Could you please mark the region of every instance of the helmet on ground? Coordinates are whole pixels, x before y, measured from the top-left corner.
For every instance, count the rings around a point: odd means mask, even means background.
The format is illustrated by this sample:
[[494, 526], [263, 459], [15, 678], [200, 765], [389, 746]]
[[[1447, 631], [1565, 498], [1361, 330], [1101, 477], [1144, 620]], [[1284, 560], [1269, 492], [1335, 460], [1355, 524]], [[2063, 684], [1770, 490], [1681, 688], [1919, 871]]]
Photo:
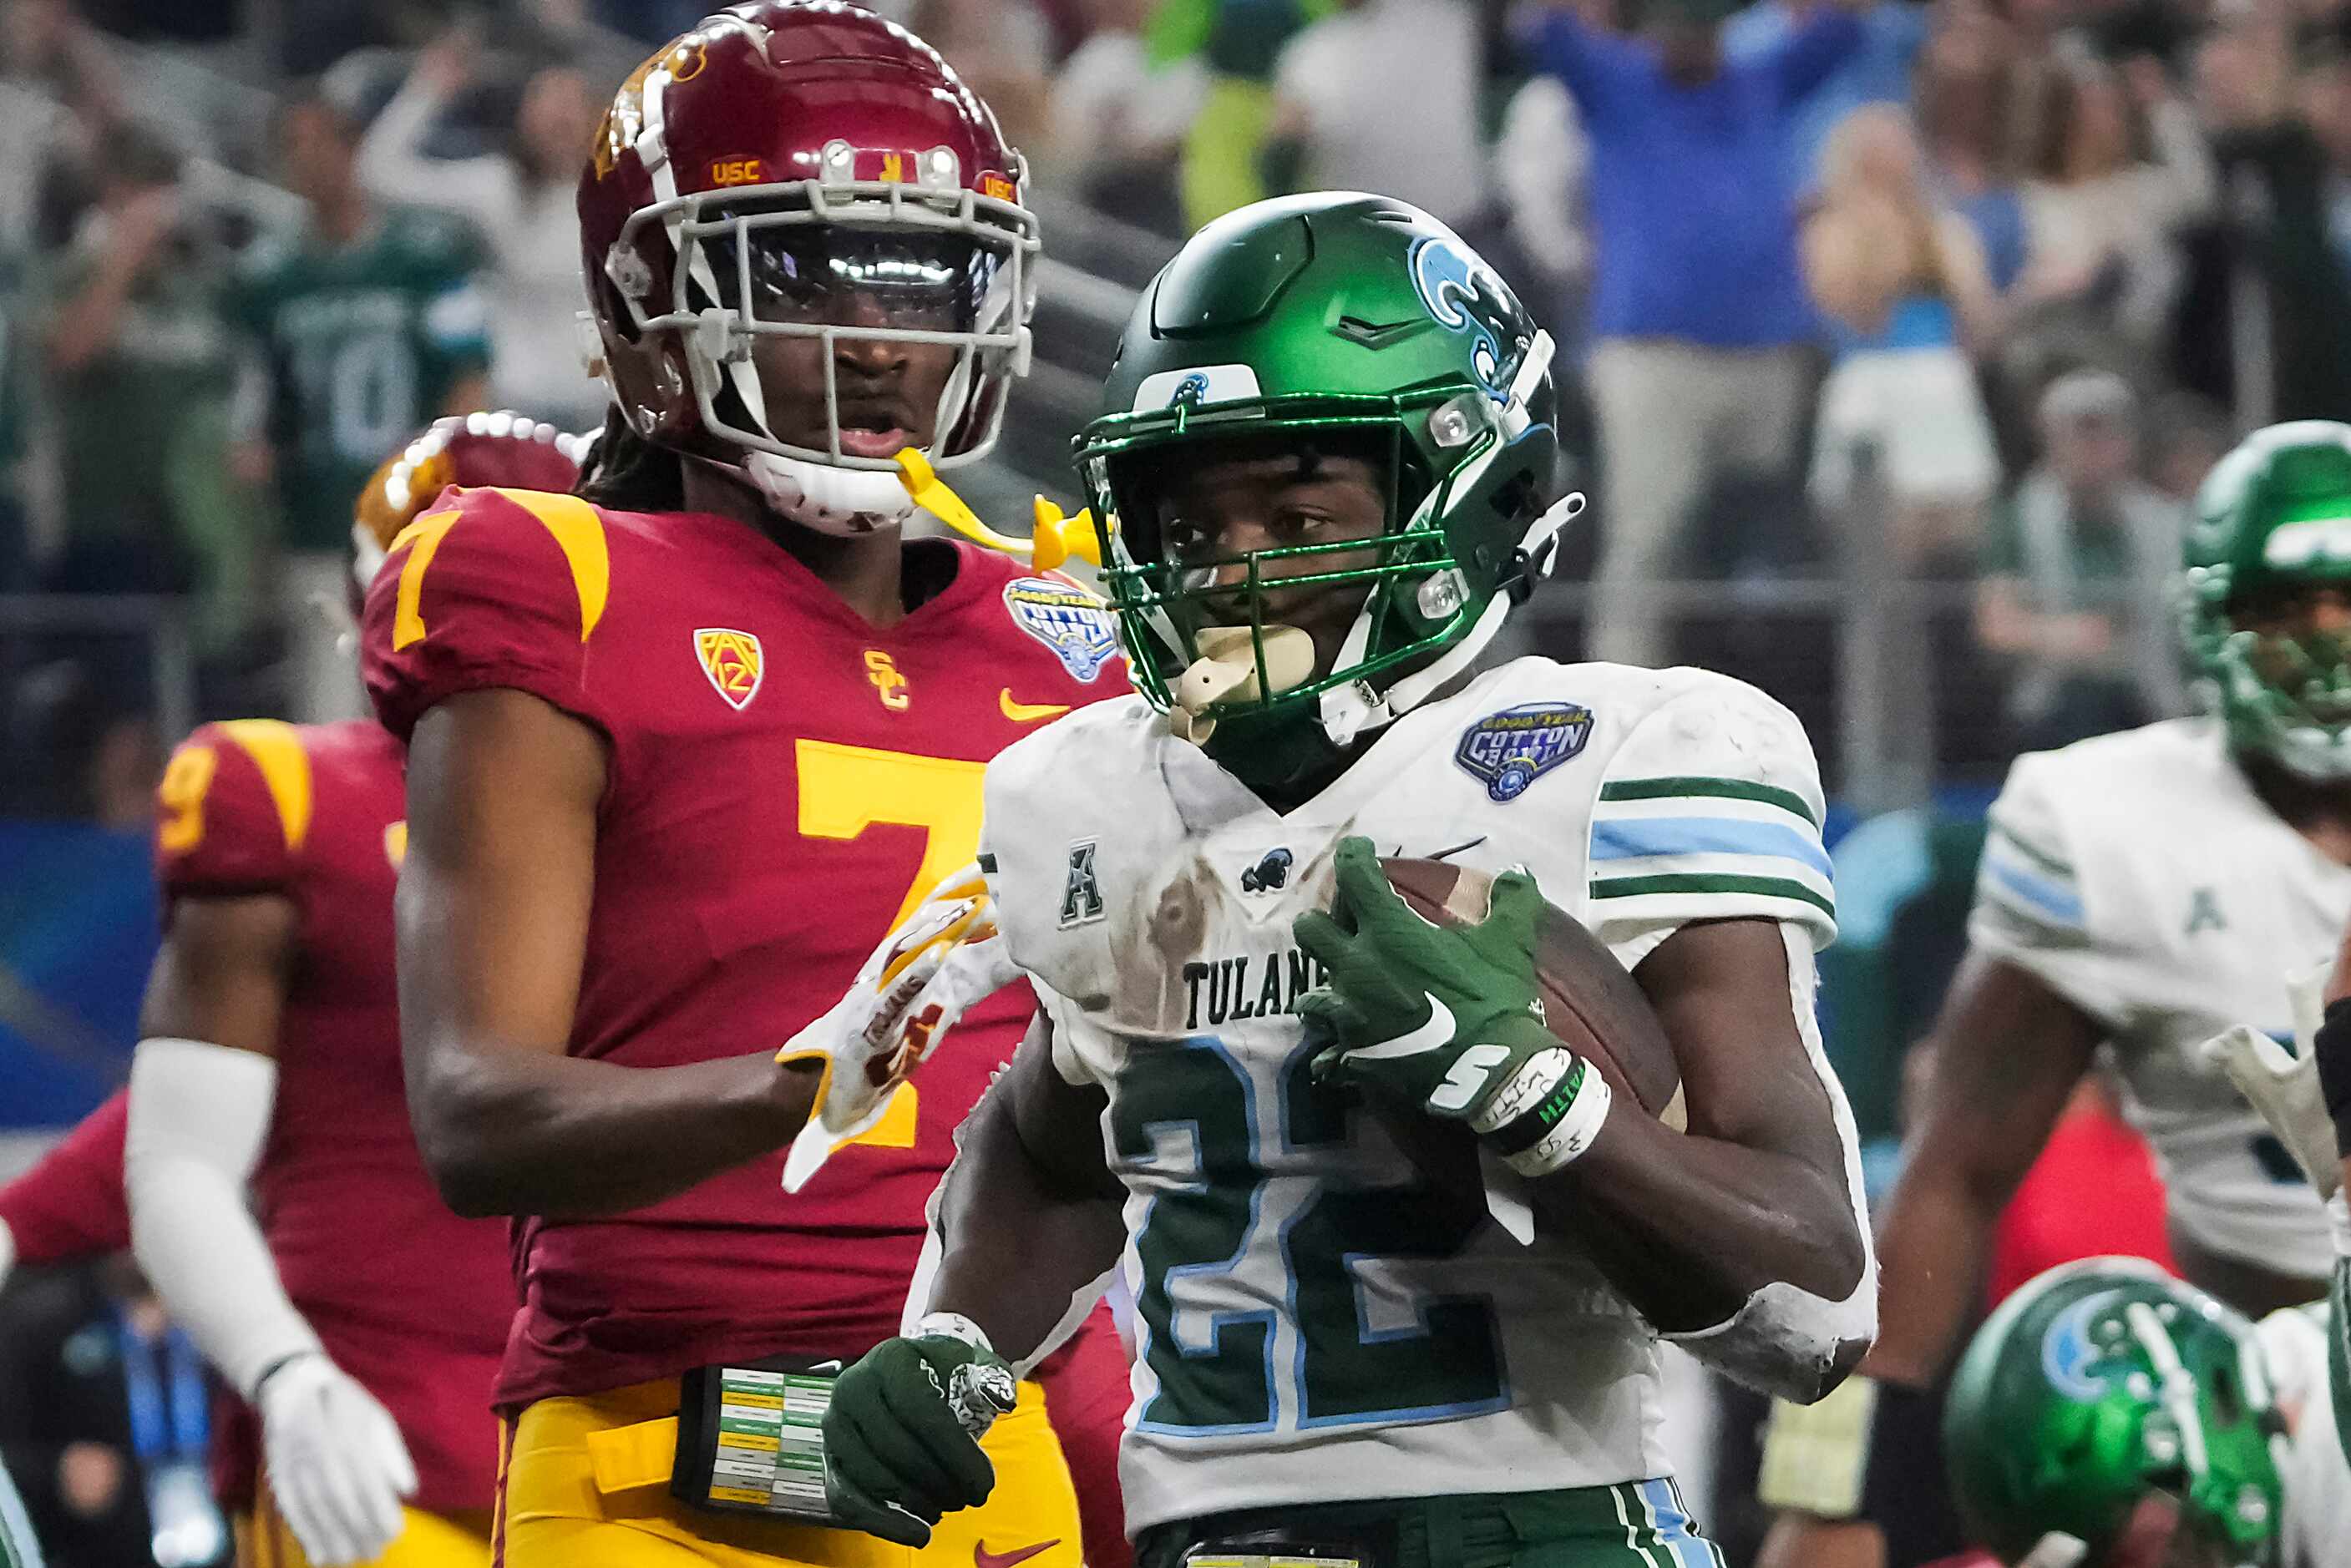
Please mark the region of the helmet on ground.
[[2054, 1532], [2077, 1538], [2096, 1563], [2120, 1538], [2143, 1500], [2158, 1492], [2177, 1500], [2180, 1528], [2234, 1568], [2270, 1568], [2276, 1559], [2283, 1495], [2277, 1453], [2284, 1430], [2252, 1324], [2238, 1313], [2140, 1259], [2106, 1256], [2064, 1265], [2036, 1277], [2001, 1304], [1973, 1338], [1954, 1376], [1943, 1415], [1946, 1455], [1954, 1500], [1973, 1539], [2013, 1563]]
[[[1337, 746], [1410, 709], [1466, 667], [1550, 560], [1555, 532], [1582, 507], [1582, 496], [1560, 497], [1550, 342], [1493, 269], [1445, 224], [1400, 201], [1355, 192], [1320, 192], [1253, 203], [1204, 227], [1147, 287], [1125, 331], [1105, 391], [1104, 411], [1077, 438], [1076, 455], [1100, 535], [1105, 584], [1118, 612], [1138, 689], [1184, 732], [1221, 752], [1311, 734]], [[1325, 543], [1253, 550], [1230, 560], [1180, 559], [1165, 537], [1163, 498], [1168, 481], [1219, 453], [1269, 444], [1346, 450], [1384, 471], [1388, 519], [1376, 542]], [[1253, 604], [1246, 629], [1225, 625], [1233, 574], [1252, 589], [1265, 564], [1346, 556], [1287, 584], [1360, 584], [1365, 597], [1333, 668], [1319, 669]], [[1204, 681], [1197, 673], [1217, 661], [1247, 669]]]
[[2321, 781], [2351, 777], [2351, 642], [2329, 633], [2297, 636], [2265, 633], [2246, 624], [2247, 609], [2299, 590], [2332, 584], [2351, 592], [2351, 424], [2310, 421], [2273, 425], [2254, 432], [2216, 464], [2199, 490], [2188, 538], [2180, 605], [2187, 648], [2237, 750], [2272, 758], [2297, 775]]
[[[855, 534], [902, 522], [913, 508], [893, 453], [859, 450], [857, 415], [845, 420], [836, 358], [855, 344], [940, 345], [955, 354], [935, 409], [927, 459], [943, 471], [984, 456], [998, 437], [1009, 381], [1027, 370], [1038, 229], [1020, 200], [1025, 167], [987, 108], [934, 49], [903, 27], [841, 0], [757, 0], [716, 13], [648, 59], [622, 86], [600, 129], [578, 190], [586, 281], [604, 375], [633, 431], [656, 444], [738, 469], [782, 515], [832, 533]], [[820, 346], [825, 420], [817, 432], [773, 430], [756, 349], [784, 338]]]

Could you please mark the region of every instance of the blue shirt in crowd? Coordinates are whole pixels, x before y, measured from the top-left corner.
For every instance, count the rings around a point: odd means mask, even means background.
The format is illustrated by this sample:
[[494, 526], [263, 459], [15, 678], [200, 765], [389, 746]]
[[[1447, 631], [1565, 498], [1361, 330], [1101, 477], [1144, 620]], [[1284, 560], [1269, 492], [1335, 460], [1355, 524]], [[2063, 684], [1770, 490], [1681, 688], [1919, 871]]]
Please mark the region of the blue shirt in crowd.
[[[1820, 155], [1830, 131], [1852, 110], [1867, 103], [1910, 103], [1913, 61], [1928, 35], [1927, 9], [1921, 5], [1890, 4], [1876, 5], [1860, 16], [1864, 35], [1860, 45], [1802, 98], [1791, 117], [1787, 146], [1790, 174], [1798, 191], [1815, 189], [1820, 180]], [[1767, 57], [1784, 48], [1805, 20], [1784, 0], [1762, 0], [1744, 9], [1724, 25], [1721, 43], [1728, 58], [1743, 61]]]
[[1574, 97], [1592, 149], [1587, 202], [1597, 249], [1591, 328], [1593, 337], [1659, 337], [1724, 348], [1771, 348], [1806, 340], [1813, 321], [1798, 273], [1794, 200], [1785, 153], [1792, 109], [1862, 44], [1862, 24], [1844, 8], [1832, 8], [1793, 30], [1779, 48], [1742, 60], [1725, 60], [1712, 80], [1686, 88], [1667, 80], [1653, 47], [1594, 31], [1561, 10], [1547, 12], [1531, 39], [1539, 67], [1561, 78]]

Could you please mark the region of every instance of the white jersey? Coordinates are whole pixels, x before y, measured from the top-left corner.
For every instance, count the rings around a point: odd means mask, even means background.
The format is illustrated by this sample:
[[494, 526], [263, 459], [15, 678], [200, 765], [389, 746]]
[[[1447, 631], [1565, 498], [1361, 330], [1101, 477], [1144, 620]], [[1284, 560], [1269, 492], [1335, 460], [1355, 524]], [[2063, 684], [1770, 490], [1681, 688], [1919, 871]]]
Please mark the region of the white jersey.
[[2028, 970], [2105, 1028], [2127, 1117], [2148, 1139], [2160, 1167], [2173, 1224], [2208, 1251], [2286, 1272], [2324, 1279], [2335, 1257], [2323, 1210], [2290, 1156], [2221, 1071], [2195, 1059], [2199, 1044], [2239, 1023], [2292, 1040], [2288, 980], [2323, 962], [2335, 950], [2351, 911], [2351, 869], [2330, 859], [2261, 803], [2228, 754], [2215, 720], [2170, 721], [2018, 759], [1992, 810], [1970, 932], [1975, 949]]
[[[1665, 1474], [1656, 1336], [1571, 1241], [1541, 1232], [1523, 1248], [1488, 1215], [1469, 1137], [1407, 1112], [1376, 1113], [1311, 1081], [1293, 1004], [1322, 976], [1290, 940], [1294, 916], [1328, 904], [1337, 841], [1363, 834], [1388, 856], [1437, 857], [1489, 873], [1525, 864], [1551, 901], [1585, 921], [1629, 968], [1690, 919], [1763, 916], [1789, 931], [1794, 1006], [1844, 1132], [1856, 1215], [1861, 1193], [1851, 1120], [1812, 1030], [1813, 950], [1834, 936], [1834, 908], [1815, 762], [1797, 721], [1753, 689], [1718, 675], [1521, 659], [1399, 719], [1321, 796], [1279, 815], [1137, 699], [1090, 706], [1010, 748], [989, 767], [982, 841], [1010, 955], [1040, 982], [1063, 1077], [1106, 1089], [1105, 1150], [1127, 1189], [1125, 1274], [1138, 1302], [1139, 1353], [1122, 1469], [1130, 1530], [1208, 1512], [1334, 1500], [1546, 1490], [1652, 1479]], [[1417, 1159], [1455, 1172], [1440, 1189]], [[1517, 1179], [1489, 1160], [1487, 1181]]]
[[2322, 1304], [2275, 1312], [2257, 1324], [2257, 1335], [2289, 1430], [2278, 1459], [2284, 1497], [2281, 1568], [2334, 1568], [2344, 1560], [2344, 1543], [2351, 1541], [2351, 1461], [2346, 1461], [2334, 1417], [2329, 1382], [2326, 1308]]

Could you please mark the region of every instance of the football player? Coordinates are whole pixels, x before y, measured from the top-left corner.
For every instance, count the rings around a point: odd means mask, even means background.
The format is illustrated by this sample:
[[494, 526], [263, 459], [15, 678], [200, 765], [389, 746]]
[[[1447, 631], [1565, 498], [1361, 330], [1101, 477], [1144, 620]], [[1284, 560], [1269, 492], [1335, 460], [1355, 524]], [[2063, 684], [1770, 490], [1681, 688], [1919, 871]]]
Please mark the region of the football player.
[[[264, 1479], [238, 1531], [244, 1561], [269, 1565], [377, 1562], [406, 1568], [486, 1563], [497, 1445], [488, 1391], [516, 1302], [501, 1228], [450, 1214], [424, 1175], [404, 1108], [392, 960], [392, 889], [404, 846], [399, 743], [368, 720], [310, 727], [247, 720], [201, 727], [174, 753], [158, 791], [157, 867], [164, 899], [163, 941], [152, 972], [131, 1070], [120, 1169], [135, 1254], [163, 1303], [261, 1421]], [[385, 464], [359, 500], [352, 600], [381, 562], [392, 535], [449, 482], [562, 486], [577, 472], [576, 446], [549, 428], [498, 414], [445, 420]]]
[[[903, 536], [917, 504], [959, 515], [939, 476], [987, 452], [1027, 353], [1037, 226], [1019, 201], [1023, 166], [983, 102], [919, 38], [853, 5], [763, 1], [721, 11], [647, 60], [615, 96], [579, 186], [587, 286], [617, 408], [578, 496], [469, 492], [412, 526], [369, 600], [363, 659], [378, 711], [410, 745], [407, 859], [399, 900], [401, 1005], [417, 1132], [441, 1190], [464, 1212], [513, 1214], [525, 1301], [496, 1389], [511, 1419], [501, 1544], [507, 1564], [899, 1562], [901, 1548], [832, 1528], [796, 1423], [740, 1415], [822, 1397], [823, 1364], [854, 1358], [895, 1331], [952, 1134], [1035, 1007], [1009, 992], [974, 1009], [957, 1046], [899, 1085], [949, 1008], [922, 980], [985, 918], [977, 888], [948, 875], [974, 858], [987, 760], [1057, 714], [1126, 689], [1109, 613], [1075, 585], [952, 541]], [[1067, 1469], [1033, 1386], [991, 1442], [1000, 1500], [935, 1547], [941, 1565], [1075, 1568], [1081, 1534]], [[938, 941], [862, 961], [910, 910]]]
[[[1320, 193], [1249, 206], [1203, 229], [1144, 292], [1080, 456], [1140, 695], [1085, 709], [990, 766], [982, 849], [1003, 944], [1045, 1004], [1008, 1073], [972, 1117], [942, 1195], [945, 1255], [912, 1328], [842, 1376], [823, 1426], [842, 1516], [913, 1542], [991, 1491], [977, 1444], [1008, 1378], [1121, 1262], [1136, 1297], [1140, 1349], [1123, 1469], [1130, 1528], [1144, 1568], [1288, 1557], [1409, 1568], [1437, 1563], [1720, 1563], [1689, 1519], [1657, 1443], [1660, 1334], [1748, 1382], [1802, 1399], [1832, 1388], [1870, 1341], [1875, 1297], [1852, 1122], [1813, 1028], [1814, 952], [1834, 926], [1815, 762], [1795, 719], [1755, 690], [1719, 675], [1520, 659], [1480, 672], [1474, 660], [1540, 573], [1581, 497], [1558, 493], [1550, 343], [1485, 262], [1426, 213], [1375, 195]], [[1646, 994], [1677, 1059], [1682, 1097], [1654, 1118], [1541, 1024], [1531, 934], [1546, 895], [1591, 927]], [[1398, 899], [1374, 854], [1447, 857], [1491, 888], [1481, 924], [1437, 927]]]
[[1762, 1558], [1775, 1568], [1839, 1568], [1845, 1564], [1916, 1562], [1949, 1545], [1948, 1514], [1939, 1507], [1934, 1393], [1972, 1317], [1995, 1221], [2081, 1076], [2105, 1049], [2118, 1074], [2126, 1115], [2149, 1139], [2166, 1185], [2173, 1252], [2188, 1280], [2250, 1316], [2319, 1298], [2334, 1259], [2325, 1211], [2294, 1157], [2199, 1044], [2241, 1023], [2282, 1040], [2294, 1033], [2291, 979], [2326, 960], [2351, 914], [2351, 426], [2300, 421], [2257, 431], [2213, 469], [2197, 499], [2180, 593], [2187, 645], [2213, 694], [2215, 711], [2019, 758], [1993, 806], [1970, 927], [1970, 950], [1933, 1032], [1934, 1075], [1924, 1115], [1906, 1137], [1902, 1175], [1877, 1226], [1882, 1249], [1884, 1334], [1844, 1398], [1807, 1415], [1776, 1412], [1763, 1465], [1764, 1501], [1785, 1509]]
[[2351, 1469], [2334, 1437], [2321, 1308], [2283, 1308], [2256, 1324], [2215, 1299], [2139, 1259], [2095, 1258], [2049, 1270], [2006, 1300], [1977, 1334], [1955, 1370], [1943, 1419], [1949, 1486], [1970, 1537], [2022, 1568], [2330, 1568], [2351, 1538]]
[[17, 1264], [43, 1265], [100, 1257], [129, 1247], [129, 1221], [120, 1180], [127, 1096], [118, 1091], [44, 1154], [34, 1165], [0, 1188], [0, 1286]]

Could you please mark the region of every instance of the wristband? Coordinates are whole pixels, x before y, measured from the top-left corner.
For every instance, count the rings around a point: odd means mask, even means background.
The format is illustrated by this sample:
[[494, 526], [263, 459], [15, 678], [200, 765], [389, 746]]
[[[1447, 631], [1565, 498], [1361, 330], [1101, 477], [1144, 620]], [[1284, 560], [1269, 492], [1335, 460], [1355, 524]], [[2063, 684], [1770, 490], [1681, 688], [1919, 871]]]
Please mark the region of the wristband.
[[935, 1336], [953, 1338], [975, 1349], [992, 1355], [997, 1354], [987, 1335], [974, 1321], [962, 1314], [950, 1312], [934, 1312], [925, 1314], [914, 1325], [913, 1336], [917, 1338]]
[[2335, 1130], [2338, 1158], [2351, 1158], [2351, 997], [2329, 1004], [2313, 1044], [2323, 1098]]
[[257, 1407], [266, 1385], [271, 1378], [287, 1366], [312, 1355], [323, 1355], [323, 1351], [315, 1347], [306, 1347], [285, 1354], [267, 1364], [256, 1376], [251, 1388], [244, 1397], [246, 1403]]
[[1489, 1140], [1512, 1168], [1526, 1177], [1541, 1177], [1562, 1169], [1590, 1148], [1606, 1117], [1614, 1095], [1604, 1077], [1585, 1060], [1563, 1052], [1572, 1064], [1552, 1087], [1525, 1111], [1497, 1129]]

